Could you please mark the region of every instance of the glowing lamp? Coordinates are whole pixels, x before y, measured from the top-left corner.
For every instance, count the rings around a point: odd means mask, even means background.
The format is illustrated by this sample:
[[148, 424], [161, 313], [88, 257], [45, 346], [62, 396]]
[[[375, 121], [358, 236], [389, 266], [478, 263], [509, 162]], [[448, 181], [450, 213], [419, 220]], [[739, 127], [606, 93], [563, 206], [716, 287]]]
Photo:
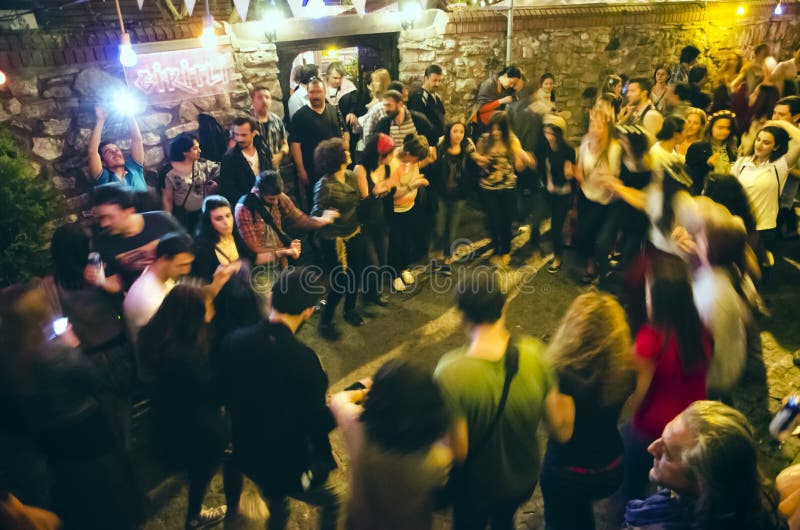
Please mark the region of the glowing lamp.
[[1, 70], [0, 71], [0, 86], [4, 85], [6, 83], [7, 79], [7, 77], [5, 73]]
[[200, 39], [201, 45], [205, 48], [217, 48], [217, 37], [214, 28], [214, 18], [210, 15], [203, 16], [203, 30]]
[[129, 33], [122, 33], [121, 38], [121, 42], [119, 46], [119, 59], [121, 64], [125, 67], [132, 67], [136, 65], [138, 60], [137, 56], [132, 47]]
[[113, 112], [119, 115], [126, 116], [130, 116], [139, 113], [142, 109], [142, 105], [138, 98], [128, 89], [120, 89], [112, 92], [110, 99], [110, 107]]
[[774, 9], [773, 14], [777, 16], [781, 16], [784, 12], [783, 7], [781, 2], [779, 1], [775, 8]]
[[737, 9], [736, 14], [739, 16], [743, 16], [745, 13], [745, 8], [743, 5], [739, 5]]
[[401, 26], [404, 30], [413, 28], [422, 13], [422, 9], [420, 5], [416, 0], [412, 0], [404, 4], [401, 10]]
[[277, 31], [282, 26], [285, 19], [283, 12], [273, 6], [272, 8], [265, 13], [262, 20], [265, 34], [269, 41], [274, 43], [277, 39]]

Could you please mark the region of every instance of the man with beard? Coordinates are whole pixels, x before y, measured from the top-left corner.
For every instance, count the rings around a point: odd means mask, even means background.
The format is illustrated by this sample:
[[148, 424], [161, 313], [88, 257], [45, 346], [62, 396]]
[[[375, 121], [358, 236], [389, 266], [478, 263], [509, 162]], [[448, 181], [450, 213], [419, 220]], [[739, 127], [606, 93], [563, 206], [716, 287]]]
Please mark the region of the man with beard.
[[651, 102], [649, 97], [651, 86], [649, 79], [643, 78], [630, 79], [626, 96], [628, 104], [620, 112], [618, 119], [619, 124], [623, 124], [633, 126], [642, 125], [647, 131], [653, 138], [659, 132], [663, 123], [663, 117]]
[[[314, 165], [314, 149], [324, 140], [336, 137], [342, 138], [346, 149], [349, 153], [349, 134], [346, 130], [344, 121], [341, 114], [335, 106], [327, 103], [325, 96], [325, 86], [322, 80], [318, 78], [314, 78], [309, 81], [307, 86], [309, 103], [297, 111], [292, 118], [290, 124], [290, 144], [292, 156], [296, 165], [298, 180], [298, 197], [305, 197], [306, 201], [303, 210], [308, 211], [313, 203], [313, 190], [316, 183], [322, 175], [318, 174]], [[301, 193], [304, 188], [305, 194]]]
[[92, 184], [97, 185], [115, 182], [128, 185], [135, 191], [147, 191], [143, 170], [144, 152], [142, 136], [134, 115], [129, 117], [131, 148], [131, 155], [127, 158], [116, 144], [109, 142], [101, 142], [102, 131], [108, 114], [102, 105], [97, 105], [95, 109], [97, 121], [88, 142], [89, 179]]
[[377, 124], [375, 133], [383, 133], [391, 136], [396, 145], [402, 145], [406, 136], [410, 134], [418, 134], [425, 136], [430, 146], [435, 146], [438, 141], [438, 136], [429, 120], [422, 114], [406, 107], [402, 93], [394, 90], [389, 90], [384, 93], [383, 100], [385, 115]]
[[223, 157], [221, 164], [220, 179], [220, 193], [232, 204], [236, 204], [241, 197], [249, 192], [253, 186], [257, 175], [262, 171], [272, 168], [272, 162], [266, 151], [257, 149], [254, 143], [258, 128], [256, 121], [250, 117], [238, 117], [233, 121], [232, 130], [232, 138], [235, 143]]
[[[296, 338], [296, 334], [305, 321], [313, 314], [315, 305], [325, 289], [319, 283], [319, 274], [308, 268], [282, 270], [271, 290], [268, 319], [233, 332], [223, 345], [221, 382], [231, 420], [235, 464], [257, 485], [267, 501], [270, 514], [268, 528], [274, 530], [285, 528], [289, 514], [289, 497], [320, 507], [319, 529], [336, 529], [341, 496], [328, 478], [329, 472], [335, 466], [328, 434], [336, 425], [326, 403], [328, 378], [316, 353]], [[236, 515], [235, 508], [228, 508], [229, 518]], [[228, 501], [235, 507], [239, 503], [229, 497]]]

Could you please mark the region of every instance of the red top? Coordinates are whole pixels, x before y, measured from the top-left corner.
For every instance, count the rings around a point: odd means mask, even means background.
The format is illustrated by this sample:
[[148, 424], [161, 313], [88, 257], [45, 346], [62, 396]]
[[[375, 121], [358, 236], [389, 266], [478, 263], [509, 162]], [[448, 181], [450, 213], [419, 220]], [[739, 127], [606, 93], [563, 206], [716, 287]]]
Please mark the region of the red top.
[[710, 334], [703, 328], [702, 340], [705, 360], [705, 364], [691, 375], [686, 374], [679, 355], [675, 335], [671, 333], [665, 347], [664, 331], [645, 323], [638, 331], [635, 343], [635, 355], [657, 365], [650, 386], [644, 399], [635, 413], [632, 423], [637, 430], [655, 439], [660, 437], [665, 426], [669, 422], [694, 401], [707, 399], [706, 376], [712, 351], [712, 340]]

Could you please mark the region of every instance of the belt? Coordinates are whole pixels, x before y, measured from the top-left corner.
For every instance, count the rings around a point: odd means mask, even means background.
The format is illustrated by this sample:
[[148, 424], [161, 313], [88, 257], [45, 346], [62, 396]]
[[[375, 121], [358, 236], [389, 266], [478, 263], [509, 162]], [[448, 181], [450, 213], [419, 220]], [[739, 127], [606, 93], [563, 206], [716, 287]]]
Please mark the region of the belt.
[[571, 467], [567, 467], [568, 471], [579, 474], [586, 475], [594, 475], [609, 471], [614, 469], [619, 466], [622, 462], [622, 456], [619, 456], [609, 464], [602, 468], [591, 468]]

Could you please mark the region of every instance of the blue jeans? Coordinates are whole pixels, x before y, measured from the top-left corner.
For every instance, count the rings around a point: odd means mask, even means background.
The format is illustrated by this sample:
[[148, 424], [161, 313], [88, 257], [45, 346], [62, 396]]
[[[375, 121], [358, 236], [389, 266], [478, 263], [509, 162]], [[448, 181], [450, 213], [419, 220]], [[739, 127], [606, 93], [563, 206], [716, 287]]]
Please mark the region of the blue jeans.
[[452, 257], [452, 244], [455, 237], [455, 233], [458, 227], [465, 204], [466, 200], [451, 200], [440, 198], [438, 200], [438, 206], [435, 225], [436, 244], [440, 244], [446, 258]]

